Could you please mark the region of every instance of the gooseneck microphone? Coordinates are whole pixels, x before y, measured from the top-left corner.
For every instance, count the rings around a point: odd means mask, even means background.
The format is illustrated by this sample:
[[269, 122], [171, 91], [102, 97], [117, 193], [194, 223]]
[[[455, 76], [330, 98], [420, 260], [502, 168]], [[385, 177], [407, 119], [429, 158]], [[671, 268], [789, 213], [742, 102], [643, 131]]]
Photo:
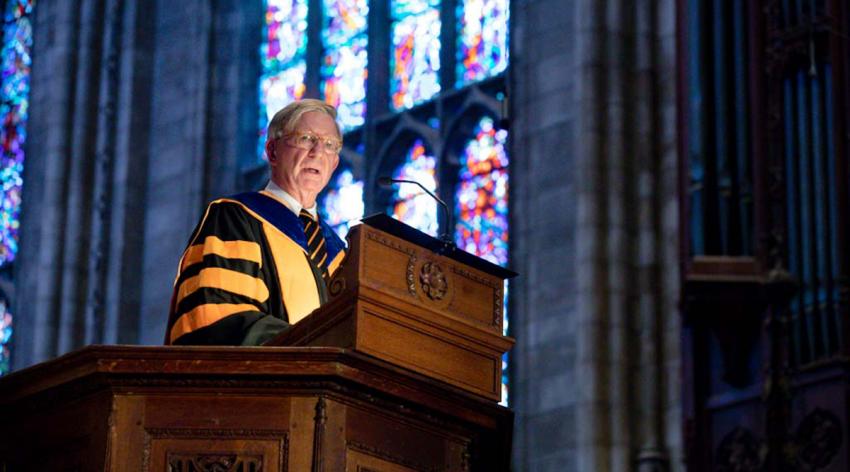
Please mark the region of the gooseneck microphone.
[[449, 235], [448, 228], [451, 228], [451, 224], [450, 215], [447, 204], [424, 186], [420, 183], [416, 181], [403, 179], [396, 179], [386, 176], [378, 177], [378, 185], [383, 188], [391, 188], [393, 184], [402, 183], [407, 183], [416, 185], [435, 200], [442, 208], [445, 215], [446, 229], [440, 234], [439, 238], [443, 244], [443, 250], [446, 251], [454, 248], [454, 243]]

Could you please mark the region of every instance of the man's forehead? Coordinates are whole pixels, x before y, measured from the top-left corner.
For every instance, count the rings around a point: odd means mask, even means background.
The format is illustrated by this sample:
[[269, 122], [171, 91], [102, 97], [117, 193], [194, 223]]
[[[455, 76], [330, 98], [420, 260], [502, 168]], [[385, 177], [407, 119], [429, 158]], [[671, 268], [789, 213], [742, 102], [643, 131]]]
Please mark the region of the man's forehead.
[[334, 120], [330, 115], [321, 112], [315, 111], [307, 111], [301, 115], [296, 124], [316, 123], [333, 126]]
[[337, 135], [337, 128], [334, 119], [329, 115], [315, 111], [311, 111], [303, 114], [295, 124], [294, 129], [300, 131], [312, 131], [318, 134], [326, 134]]

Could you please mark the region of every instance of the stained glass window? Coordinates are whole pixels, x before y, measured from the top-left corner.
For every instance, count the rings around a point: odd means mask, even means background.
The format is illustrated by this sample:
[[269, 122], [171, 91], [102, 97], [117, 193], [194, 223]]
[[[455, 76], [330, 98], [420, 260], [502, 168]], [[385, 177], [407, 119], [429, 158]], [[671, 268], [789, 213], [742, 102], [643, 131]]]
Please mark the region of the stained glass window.
[[[502, 394], [500, 404], [504, 406], [509, 406], [509, 361], [509, 353], [507, 352], [502, 355], [501, 390]], [[507, 336], [509, 331], [508, 296], [509, 298], [509, 281], [504, 281], [503, 306], [503, 334]]]
[[[438, 229], [437, 210], [437, 203], [419, 187], [413, 184], [398, 184], [396, 193], [388, 211], [397, 219], [433, 236], [437, 234]], [[416, 140], [408, 152], [405, 162], [397, 168], [392, 178], [417, 181], [430, 191], [436, 191], [436, 179], [435, 175], [436, 163], [435, 158], [427, 154], [425, 146], [421, 140]]]
[[458, 25], [457, 48], [457, 83], [458, 87], [498, 74], [506, 69], [508, 62], [508, 36], [509, 0], [465, 0], [460, 2], [457, 9]]
[[465, 146], [460, 173], [460, 179], [456, 191], [456, 243], [459, 248], [503, 266], [508, 262], [508, 156], [506, 151], [507, 130], [496, 130], [492, 118], [484, 117], [480, 121], [475, 131], [475, 137]]
[[339, 121], [345, 132], [364, 123], [366, 107], [367, 51], [368, 38], [367, 31], [368, 0], [324, 0], [324, 27], [322, 31], [324, 54], [320, 71], [322, 93], [327, 102], [337, 107]]
[[289, 103], [302, 97], [305, 90], [304, 78], [306, 72], [305, 53], [306, 55], [307, 0], [266, 0], [264, 35], [264, 40], [260, 48], [262, 67], [262, 75], [260, 81], [260, 92], [259, 155], [263, 156], [266, 128], [274, 113]]
[[344, 239], [350, 227], [358, 222], [364, 213], [363, 188], [363, 182], [355, 179], [350, 169], [343, 169], [331, 183], [320, 206], [324, 220], [333, 227], [339, 236]]
[[[493, 119], [484, 116], [475, 128], [474, 137], [466, 144], [461, 160], [459, 179], [455, 194], [455, 241], [459, 248], [505, 267], [508, 261], [508, 176], [507, 131], [496, 129]], [[507, 405], [508, 383], [507, 368], [509, 355], [505, 354], [502, 361], [503, 370], [502, 379], [502, 403]], [[506, 334], [508, 327], [507, 298], [508, 286], [506, 282], [504, 296], [504, 329]]]
[[[2, 98], [0, 104], [2, 155], [0, 155], [0, 185], [2, 185], [2, 200], [0, 204], [0, 266], [10, 263], [14, 258], [18, 249], [18, 236], [24, 156], [25, 129], [28, 113], [28, 99], [31, 61], [32, 33], [31, 17], [34, 4], [33, 0], [7, 0], [3, 20], [2, 73]], [[0, 375], [8, 372], [10, 368], [9, 344], [12, 336], [12, 315], [7, 309], [5, 301], [0, 301]]]
[[439, 0], [391, 0], [392, 31], [391, 48], [391, 72], [390, 89], [392, 106], [396, 110], [409, 108], [430, 98], [440, 91], [438, 76], [440, 65], [440, 37], [441, 23], [439, 15]]
[[10, 344], [12, 333], [12, 316], [8, 309], [5, 301], [0, 301], [0, 375], [3, 375], [7, 373], [11, 370], [10, 359]]

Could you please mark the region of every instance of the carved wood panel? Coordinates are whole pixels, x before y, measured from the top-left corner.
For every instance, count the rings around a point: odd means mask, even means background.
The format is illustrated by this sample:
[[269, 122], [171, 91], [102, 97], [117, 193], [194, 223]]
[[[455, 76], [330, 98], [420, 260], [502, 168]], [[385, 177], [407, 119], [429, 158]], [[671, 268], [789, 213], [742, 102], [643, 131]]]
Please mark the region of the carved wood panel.
[[347, 426], [345, 436], [346, 470], [360, 470], [369, 469], [377, 471], [458, 472], [468, 472], [469, 447], [472, 439], [465, 432], [439, 428], [414, 420], [417, 416], [410, 411], [400, 410], [400, 415], [388, 415], [386, 411], [364, 408], [348, 405], [345, 412]]
[[400, 463], [392, 457], [364, 453], [355, 449], [349, 448], [346, 452], [346, 472], [429, 472], [429, 469], [409, 467]]
[[[414, 302], [422, 306], [465, 322], [480, 326], [498, 334], [502, 333], [502, 311], [503, 285], [500, 279], [471, 268], [463, 267], [455, 261], [435, 255], [410, 243], [365, 226], [354, 232], [351, 243], [362, 246], [362, 274], [347, 273], [344, 277], [352, 280], [359, 274], [361, 283], [365, 281], [374, 288], [385, 291], [401, 299]], [[332, 284], [336, 293], [340, 293], [340, 287], [349, 287], [353, 281], [344, 283], [336, 282]], [[343, 272], [350, 271], [351, 267], [343, 267]], [[351, 261], [346, 261], [346, 265], [356, 265]]]
[[288, 431], [254, 430], [198, 429], [147, 429], [143, 454], [143, 470], [154, 472], [164, 471], [173, 472], [243, 472], [287, 471]]
[[264, 472], [263, 463], [263, 459], [262, 455], [226, 454], [219, 453], [213, 454], [203, 452], [201, 453], [170, 453], [167, 458], [168, 472]]
[[[415, 470], [462, 472], [508, 470], [512, 414], [491, 402], [363, 354], [332, 348], [302, 348], [268, 349], [219, 347], [191, 347], [93, 346], [12, 376], [0, 378], [0, 440], [0, 470], [228, 471], [323, 471], [368, 470], [375, 472]], [[44, 407], [48, 395], [55, 403], [52, 409]], [[321, 453], [322, 461], [314, 460], [313, 449]], [[345, 465], [349, 453], [354, 459]]]

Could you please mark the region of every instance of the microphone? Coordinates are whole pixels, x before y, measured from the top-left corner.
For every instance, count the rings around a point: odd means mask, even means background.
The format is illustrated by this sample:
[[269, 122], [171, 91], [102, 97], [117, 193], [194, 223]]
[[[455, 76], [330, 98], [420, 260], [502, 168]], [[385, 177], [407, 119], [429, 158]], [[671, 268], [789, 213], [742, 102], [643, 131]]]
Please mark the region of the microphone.
[[439, 238], [443, 244], [442, 251], [446, 251], [454, 247], [454, 243], [449, 235], [448, 228], [451, 228], [451, 224], [450, 215], [447, 204], [424, 186], [420, 183], [416, 181], [403, 179], [396, 179], [386, 176], [378, 177], [378, 185], [383, 188], [390, 188], [397, 183], [407, 183], [416, 185], [435, 200], [442, 208], [445, 215], [446, 229], [440, 234]]

